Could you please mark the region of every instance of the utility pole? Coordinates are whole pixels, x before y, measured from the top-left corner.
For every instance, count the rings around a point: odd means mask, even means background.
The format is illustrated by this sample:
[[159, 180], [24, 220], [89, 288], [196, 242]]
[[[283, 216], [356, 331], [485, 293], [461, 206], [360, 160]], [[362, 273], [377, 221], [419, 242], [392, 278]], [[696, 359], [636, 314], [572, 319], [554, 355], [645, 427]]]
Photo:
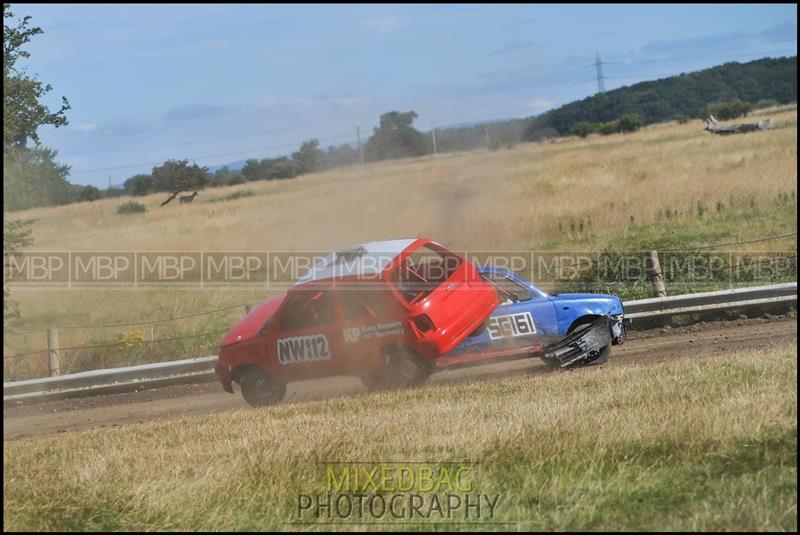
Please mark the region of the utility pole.
[[483, 125], [484, 135], [485, 133], [486, 147], [488, 148], [490, 144], [488, 130], [486, 124]]
[[355, 126], [356, 131], [357, 133], [357, 137], [358, 149], [360, 157], [360, 162], [363, 166], [364, 162], [364, 158], [363, 151], [361, 144], [360, 133], [360, 126]]
[[437, 156], [438, 154], [437, 145], [436, 134], [435, 123], [431, 122], [432, 134], [434, 152], [434, 155]]
[[599, 52], [596, 51], [596, 60], [595, 64], [596, 68], [598, 88], [598, 93], [602, 93], [605, 92], [604, 81], [604, 77], [602, 71], [602, 62], [599, 55]]
[[109, 172], [108, 177], [108, 190], [111, 190], [112, 188], [111, 177]]

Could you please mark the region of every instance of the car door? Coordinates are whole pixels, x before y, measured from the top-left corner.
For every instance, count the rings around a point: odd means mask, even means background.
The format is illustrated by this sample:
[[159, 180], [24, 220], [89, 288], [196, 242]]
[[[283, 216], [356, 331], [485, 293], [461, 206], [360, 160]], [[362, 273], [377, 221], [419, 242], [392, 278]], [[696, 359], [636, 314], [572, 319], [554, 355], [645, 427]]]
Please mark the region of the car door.
[[487, 318], [497, 305], [497, 297], [493, 287], [485, 282], [477, 273], [473, 265], [459, 256], [436, 244], [430, 243], [418, 248], [402, 260], [391, 274], [390, 280], [408, 306], [411, 318], [419, 328], [419, 338], [440, 354], [446, 353], [462, 341]]
[[342, 285], [337, 292], [341, 316], [340, 323], [340, 333], [333, 335], [341, 337], [341, 351], [346, 354], [346, 365], [350, 373], [359, 375], [377, 372], [383, 366], [384, 348], [393, 344], [402, 343], [405, 329], [403, 309], [387, 289], [381, 285], [360, 288], [354, 285], [349, 287]]
[[268, 352], [275, 356], [273, 363], [278, 374], [287, 381], [337, 374], [345, 367], [345, 358], [340, 349], [337, 336], [335, 301], [334, 294], [330, 289], [299, 289], [290, 293], [277, 315], [277, 324], [274, 329], [270, 329], [271, 336], [267, 338]]

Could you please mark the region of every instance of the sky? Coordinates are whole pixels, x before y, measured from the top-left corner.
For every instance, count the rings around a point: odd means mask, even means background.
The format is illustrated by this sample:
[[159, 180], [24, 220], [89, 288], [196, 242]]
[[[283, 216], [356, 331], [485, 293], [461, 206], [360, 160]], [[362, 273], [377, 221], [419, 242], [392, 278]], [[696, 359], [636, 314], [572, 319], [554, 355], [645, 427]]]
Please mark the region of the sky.
[[460, 123], [531, 116], [597, 93], [595, 54], [601, 58], [606, 90], [735, 61], [797, 55], [797, 5], [504, 5], [500, 4], [430, 5], [227, 5], [217, 4], [81, 5], [11, 4], [16, 18], [31, 15], [31, 23], [45, 30], [28, 44], [28, 72], [54, 88], [43, 100], [56, 110], [63, 94], [70, 102], [68, 127], [39, 129], [42, 144], [58, 150], [58, 161], [71, 165], [70, 182], [106, 187], [110, 181], [116, 185], [169, 159], [186, 159], [208, 167], [241, 160], [290, 154], [306, 139], [319, 138], [321, 148], [355, 142], [358, 125], [365, 140], [385, 112], [415, 110], [419, 116], [414, 126], [422, 131]]

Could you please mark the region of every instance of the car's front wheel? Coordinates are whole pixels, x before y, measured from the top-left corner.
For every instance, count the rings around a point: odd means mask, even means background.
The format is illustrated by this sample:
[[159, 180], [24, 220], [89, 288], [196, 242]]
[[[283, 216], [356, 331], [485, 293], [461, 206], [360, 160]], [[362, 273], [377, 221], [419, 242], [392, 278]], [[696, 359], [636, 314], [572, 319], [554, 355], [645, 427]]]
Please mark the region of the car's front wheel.
[[[605, 363], [609, 357], [611, 349], [611, 342], [609, 344], [595, 351], [584, 360], [581, 365], [586, 366], [597, 365]], [[572, 327], [568, 334], [575, 332], [579, 332], [590, 328], [593, 322], [597, 318], [591, 317], [583, 322]]]
[[[605, 363], [609, 357], [611, 349], [611, 342], [609, 344], [595, 351], [584, 360], [582, 364], [584, 366], [599, 365]], [[571, 332], [579, 332], [590, 328], [593, 322], [589, 321], [590, 322], [583, 323], [574, 327]]]
[[275, 404], [281, 401], [285, 393], [286, 388], [284, 384], [270, 377], [260, 369], [252, 366], [242, 373], [239, 379], [242, 394], [246, 402], [253, 407], [257, 407]]
[[[599, 365], [605, 363], [609, 357], [611, 349], [611, 343], [593, 352], [580, 362], [579, 366], [586, 366]], [[573, 333], [582, 331], [590, 328], [593, 322], [596, 318], [589, 317], [581, 322], [573, 325], [567, 332], [568, 335]], [[556, 358], [549, 358], [542, 356], [541, 358], [548, 367], [553, 370], [561, 369], [561, 364]]]

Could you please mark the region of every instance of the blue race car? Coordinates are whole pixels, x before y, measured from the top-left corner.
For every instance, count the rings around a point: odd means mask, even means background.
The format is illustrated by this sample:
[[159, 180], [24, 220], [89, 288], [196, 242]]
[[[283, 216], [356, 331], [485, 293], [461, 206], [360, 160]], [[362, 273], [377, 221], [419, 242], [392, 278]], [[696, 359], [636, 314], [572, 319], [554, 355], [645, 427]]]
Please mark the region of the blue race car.
[[599, 294], [548, 294], [507, 269], [494, 267], [479, 268], [480, 275], [497, 288], [501, 303], [485, 323], [455, 349], [437, 359], [437, 367], [453, 367], [502, 358], [516, 358], [537, 355], [553, 368], [600, 364], [608, 360], [611, 344], [622, 344], [626, 335], [622, 303], [617, 297]]

